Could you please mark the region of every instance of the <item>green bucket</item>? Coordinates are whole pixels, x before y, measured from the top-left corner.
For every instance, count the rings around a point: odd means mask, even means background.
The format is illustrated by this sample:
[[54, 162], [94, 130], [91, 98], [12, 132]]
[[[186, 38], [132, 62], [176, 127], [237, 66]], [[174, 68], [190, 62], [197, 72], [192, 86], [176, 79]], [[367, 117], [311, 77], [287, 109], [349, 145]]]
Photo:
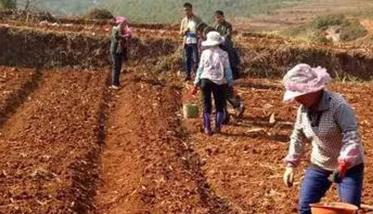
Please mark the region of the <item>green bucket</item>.
[[189, 103], [187, 103], [183, 105], [183, 114], [185, 119], [196, 118], [200, 117], [199, 116], [199, 108], [197, 104]]

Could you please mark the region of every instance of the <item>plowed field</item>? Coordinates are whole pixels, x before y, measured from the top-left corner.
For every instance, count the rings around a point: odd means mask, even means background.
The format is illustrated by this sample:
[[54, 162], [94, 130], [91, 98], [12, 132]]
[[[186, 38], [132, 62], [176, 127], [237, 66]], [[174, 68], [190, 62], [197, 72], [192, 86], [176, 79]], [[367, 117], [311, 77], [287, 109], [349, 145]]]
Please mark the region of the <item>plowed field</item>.
[[[269, 78], [255, 79], [248, 75], [236, 82], [236, 91], [241, 95], [246, 106], [246, 112], [240, 120], [235, 120], [223, 128], [223, 133], [206, 138], [201, 132], [201, 120], [183, 120], [181, 109], [189, 87], [177, 74], [180, 67], [175, 33], [149, 26], [139, 26], [136, 32], [135, 54], [123, 71], [120, 91], [109, 91], [107, 81], [110, 77], [107, 59], [102, 59], [106, 45], [100, 41], [106, 34], [101, 25], [87, 30], [85, 23], [77, 23], [59, 28], [55, 26], [47, 27], [32, 23], [25, 24], [3, 20], [2, 29], [7, 33], [17, 32], [17, 38], [31, 38], [32, 44], [36, 46], [38, 32], [49, 30], [47, 34], [42, 34], [52, 45], [54, 33], [63, 39], [61, 32], [66, 34], [67, 44], [78, 44], [66, 47], [70, 53], [79, 52], [72, 63], [54, 55], [64, 51], [62, 42], [57, 51], [50, 47], [36, 56], [26, 55], [29, 68], [17, 67], [18, 59], [14, 58], [9, 48], [5, 51], [10, 55], [0, 54], [5, 65], [0, 66], [0, 213], [95, 213], [99, 214], [146, 213], [217, 213], [246, 213], [281, 214], [296, 213], [299, 187], [304, 170], [307, 166], [308, 153], [297, 171], [295, 186], [290, 189], [282, 184], [283, 161], [287, 151], [287, 144], [297, 106], [281, 103], [282, 87], [278, 77], [284, 69], [301, 60], [326, 63], [333, 62], [332, 71], [349, 69], [356, 73], [367, 72], [372, 59], [367, 55], [359, 58], [352, 54], [346, 56], [331, 47], [321, 47], [336, 51], [335, 55], [317, 51], [319, 46], [312, 46], [312, 51], [301, 55], [305, 49], [283, 40], [252, 36], [237, 39], [242, 51], [244, 70], [260, 72], [257, 76], [265, 76]], [[358, 116], [367, 158], [363, 202], [367, 204], [373, 204], [373, 143], [373, 123], [372, 82], [356, 80], [352, 82], [334, 82], [329, 89], [342, 93], [354, 107]], [[37, 65], [48, 64], [47, 69], [42, 66], [32, 67], [32, 57], [42, 57], [50, 54], [50, 58], [38, 61]], [[94, 50], [99, 50], [100, 54], [92, 54], [92, 48], [82, 48], [80, 40], [88, 44], [95, 41]], [[335, 188], [326, 196], [325, 201], [337, 201]], [[91, 64], [90, 69], [79, 68], [79, 64]], [[93, 40], [86, 40], [86, 36], [92, 32], [97, 34], [88, 36]], [[78, 32], [79, 37], [70, 37]], [[28, 32], [24, 36], [22, 28]], [[291, 58], [299, 53], [299, 58]], [[371, 76], [369, 72], [361, 76]], [[3, 59], [12, 59], [10, 63]], [[96, 60], [102, 60], [93, 65]]]

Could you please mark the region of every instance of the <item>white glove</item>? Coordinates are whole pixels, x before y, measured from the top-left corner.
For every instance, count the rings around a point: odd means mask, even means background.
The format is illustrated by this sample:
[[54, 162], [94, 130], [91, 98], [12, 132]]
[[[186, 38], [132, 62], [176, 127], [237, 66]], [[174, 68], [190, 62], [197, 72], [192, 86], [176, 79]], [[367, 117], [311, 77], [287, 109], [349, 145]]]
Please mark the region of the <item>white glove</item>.
[[294, 178], [294, 169], [295, 168], [287, 166], [289, 167], [286, 167], [285, 172], [283, 176], [283, 180], [285, 184], [287, 187], [291, 187], [293, 186]]

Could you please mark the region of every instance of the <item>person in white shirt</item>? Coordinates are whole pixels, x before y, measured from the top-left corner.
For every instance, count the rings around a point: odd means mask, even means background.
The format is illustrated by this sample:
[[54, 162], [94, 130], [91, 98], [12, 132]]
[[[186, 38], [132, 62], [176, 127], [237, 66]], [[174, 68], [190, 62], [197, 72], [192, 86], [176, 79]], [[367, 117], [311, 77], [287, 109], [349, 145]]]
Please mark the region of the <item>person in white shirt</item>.
[[203, 115], [204, 132], [208, 135], [212, 134], [210, 117], [212, 112], [212, 93], [214, 98], [216, 110], [215, 133], [220, 133], [224, 117], [224, 111], [226, 99], [225, 96], [227, 87], [233, 84], [232, 72], [229, 61], [228, 53], [224, 51], [219, 47], [224, 41], [224, 40], [218, 32], [212, 31], [207, 34], [207, 40], [201, 43], [204, 48], [206, 48], [202, 53], [201, 58], [194, 83], [193, 94], [197, 93], [198, 87], [201, 87], [204, 108]]
[[188, 3], [184, 4], [185, 17], [182, 19], [180, 29], [180, 35], [183, 36], [183, 45], [185, 53], [186, 61], [186, 76], [185, 80], [190, 80], [193, 69], [195, 70], [198, 64], [199, 59], [198, 54], [198, 47], [197, 28], [198, 24], [202, 22], [200, 18], [196, 16], [193, 12], [193, 8], [192, 4]]

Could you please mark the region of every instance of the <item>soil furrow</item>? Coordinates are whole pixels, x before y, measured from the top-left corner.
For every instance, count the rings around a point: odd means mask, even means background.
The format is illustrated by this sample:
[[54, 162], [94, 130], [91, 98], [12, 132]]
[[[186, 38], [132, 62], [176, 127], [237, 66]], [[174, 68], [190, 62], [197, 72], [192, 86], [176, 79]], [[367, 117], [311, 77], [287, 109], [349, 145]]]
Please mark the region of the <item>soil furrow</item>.
[[100, 151], [99, 138], [100, 120], [99, 116], [101, 109], [106, 77], [104, 72], [94, 72], [70, 70], [65, 69], [57, 71], [45, 71], [39, 86], [8, 120], [4, 124], [1, 130], [2, 134], [0, 146], [0, 168], [2, 173], [0, 177], [0, 213], [85, 213], [92, 208], [91, 199], [94, 194], [98, 176], [98, 155]]
[[25, 69], [20, 71], [14, 68], [6, 67], [0, 67], [0, 87], [1, 91], [0, 100], [0, 127], [4, 123], [27, 98], [30, 93], [37, 88], [39, 80], [40, 82], [42, 75], [39, 69]]
[[167, 84], [160, 84], [144, 77], [135, 77], [131, 73], [124, 81], [124, 87], [118, 92], [116, 105], [109, 120], [105, 149], [102, 156], [102, 182], [96, 198], [97, 206], [97, 213], [229, 213], [229, 207], [224, 201], [216, 197], [206, 181], [200, 168], [201, 162], [197, 156], [184, 140], [185, 136], [182, 129], [177, 115], [180, 105], [180, 93]]

